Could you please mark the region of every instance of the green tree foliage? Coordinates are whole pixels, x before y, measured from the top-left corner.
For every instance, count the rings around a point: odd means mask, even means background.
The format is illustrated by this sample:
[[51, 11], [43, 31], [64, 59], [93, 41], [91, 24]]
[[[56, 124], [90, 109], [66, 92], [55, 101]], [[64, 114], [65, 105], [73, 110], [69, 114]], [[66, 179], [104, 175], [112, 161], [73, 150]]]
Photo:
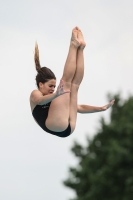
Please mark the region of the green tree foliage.
[[86, 148], [75, 142], [72, 148], [72, 151], [79, 161], [78, 166], [69, 168], [69, 177], [64, 181], [64, 185], [72, 189], [76, 192], [76, 196], [74, 200], [133, 200], [133, 97], [129, 97], [127, 100], [122, 103], [120, 99], [120, 95], [115, 95], [115, 103], [111, 109], [110, 119], [110, 123], [106, 124], [103, 118], [100, 121], [100, 128], [92, 140], [87, 139], [87, 144]]

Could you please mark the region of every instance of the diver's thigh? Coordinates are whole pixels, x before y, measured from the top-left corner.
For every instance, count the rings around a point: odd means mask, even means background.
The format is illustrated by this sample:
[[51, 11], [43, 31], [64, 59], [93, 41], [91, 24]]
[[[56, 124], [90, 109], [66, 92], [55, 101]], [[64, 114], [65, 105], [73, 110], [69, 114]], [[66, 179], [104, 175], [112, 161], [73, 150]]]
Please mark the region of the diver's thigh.
[[70, 93], [65, 93], [67, 94], [64, 94], [58, 97], [52, 101], [49, 109], [48, 116], [46, 121], [46, 125], [48, 129], [55, 131], [61, 131], [65, 130], [68, 126], [69, 120], [69, 115], [70, 111], [69, 113], [70, 103]]

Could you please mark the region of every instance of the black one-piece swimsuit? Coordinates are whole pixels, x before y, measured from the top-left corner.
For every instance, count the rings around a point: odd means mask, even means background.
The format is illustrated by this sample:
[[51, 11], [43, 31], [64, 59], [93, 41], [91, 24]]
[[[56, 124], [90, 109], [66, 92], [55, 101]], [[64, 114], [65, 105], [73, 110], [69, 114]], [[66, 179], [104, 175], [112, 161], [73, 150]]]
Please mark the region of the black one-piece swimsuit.
[[67, 128], [67, 129], [61, 132], [55, 132], [48, 129], [45, 124], [48, 114], [49, 109], [51, 102], [50, 103], [43, 105], [35, 105], [37, 106], [33, 109], [32, 114], [35, 119], [38, 123], [41, 128], [45, 131], [51, 134], [55, 135], [59, 137], [66, 137], [70, 135], [71, 134], [71, 130], [70, 123]]

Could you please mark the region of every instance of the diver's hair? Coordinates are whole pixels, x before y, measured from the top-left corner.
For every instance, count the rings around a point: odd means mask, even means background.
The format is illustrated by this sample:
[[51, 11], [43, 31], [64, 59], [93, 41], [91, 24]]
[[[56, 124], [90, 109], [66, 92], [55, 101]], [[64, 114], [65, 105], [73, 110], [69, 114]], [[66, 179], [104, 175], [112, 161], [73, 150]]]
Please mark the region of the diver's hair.
[[37, 87], [39, 88], [39, 82], [44, 83], [51, 79], [55, 79], [56, 81], [56, 78], [54, 74], [49, 68], [45, 67], [41, 67], [39, 57], [39, 52], [38, 45], [36, 42], [35, 47], [35, 51], [34, 58], [36, 70], [37, 71], [36, 80]]
[[37, 42], [36, 41], [35, 48], [34, 60], [35, 62], [36, 70], [38, 73], [41, 68], [39, 57], [39, 51]]

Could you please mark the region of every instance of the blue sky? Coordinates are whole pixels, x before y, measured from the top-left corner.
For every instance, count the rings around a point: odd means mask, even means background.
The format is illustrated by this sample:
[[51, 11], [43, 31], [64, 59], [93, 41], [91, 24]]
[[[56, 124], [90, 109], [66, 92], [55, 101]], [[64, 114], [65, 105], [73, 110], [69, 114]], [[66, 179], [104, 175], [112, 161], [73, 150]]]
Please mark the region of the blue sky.
[[102, 115], [108, 122], [109, 118], [109, 110], [103, 113], [84, 115], [78, 114], [77, 125], [75, 131], [70, 137], [63, 139], [49, 135], [43, 131], [37, 126], [32, 117], [29, 104], [29, 97], [32, 90], [36, 88], [35, 81], [36, 72], [34, 66], [33, 54], [35, 41], [37, 40], [39, 47], [41, 64], [50, 68], [54, 71], [57, 77], [57, 86], [59, 82], [67, 55], [72, 28], [76, 26], [80, 27], [84, 35], [87, 45], [84, 53], [85, 57], [85, 75], [79, 91], [79, 103], [101, 106], [107, 103], [106, 93], [116, 93], [121, 91], [123, 98], [128, 98], [129, 94], [133, 94], [132, 90], [133, 86], [133, 22], [133, 0], [97, 0], [71, 1], [51, 0], [47, 1], [43, 0], [12, 1], [0, 0], [0, 53], [1, 57], [0, 62], [1, 69], [0, 78], [1, 100], [0, 109], [1, 107], [0, 120], [1, 120], [0, 133], [0, 199], [5, 200], [31, 200], [41, 200], [48, 199], [53, 200], [57, 199], [66, 200], [74, 196], [74, 192], [63, 186], [62, 181], [67, 178], [69, 166], [76, 165], [77, 161], [69, 151], [75, 140], [80, 142], [86, 145], [86, 135], [92, 137], [99, 126], [98, 120]]

